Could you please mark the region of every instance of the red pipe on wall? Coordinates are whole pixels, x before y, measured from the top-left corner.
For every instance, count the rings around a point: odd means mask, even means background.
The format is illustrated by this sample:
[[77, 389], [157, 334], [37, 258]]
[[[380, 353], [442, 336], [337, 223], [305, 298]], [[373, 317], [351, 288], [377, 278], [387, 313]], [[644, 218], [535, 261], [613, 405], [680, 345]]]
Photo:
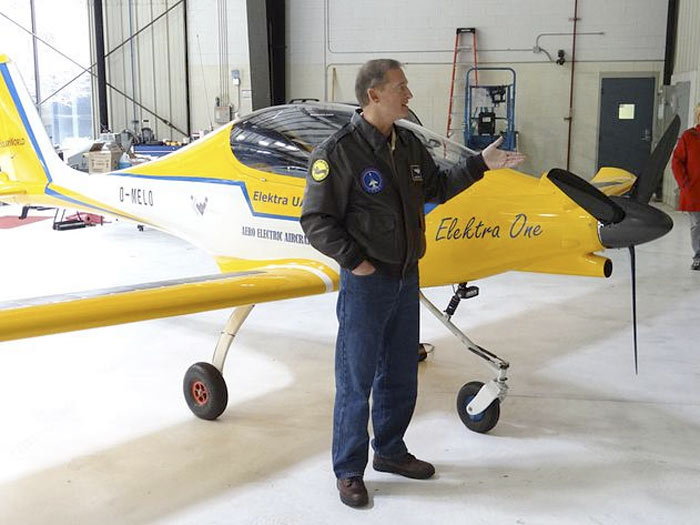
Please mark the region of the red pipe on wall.
[[569, 114], [567, 118], [568, 122], [567, 156], [566, 165], [566, 170], [570, 169], [571, 140], [573, 113], [574, 76], [575, 66], [576, 40], [577, 12], [578, 0], [574, 0], [573, 34], [572, 51], [571, 65], [570, 82], [569, 107]]

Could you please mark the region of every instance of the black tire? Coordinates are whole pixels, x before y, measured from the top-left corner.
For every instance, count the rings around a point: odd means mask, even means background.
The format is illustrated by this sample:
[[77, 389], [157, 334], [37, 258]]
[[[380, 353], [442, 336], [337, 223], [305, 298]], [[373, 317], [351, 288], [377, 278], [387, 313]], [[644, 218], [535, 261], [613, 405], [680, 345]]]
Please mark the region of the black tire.
[[183, 382], [183, 392], [189, 408], [197, 417], [207, 420], [215, 420], [221, 415], [227, 406], [228, 398], [226, 383], [218, 369], [209, 363], [200, 362], [191, 366], [186, 373]]
[[471, 416], [467, 411], [467, 406], [476, 395], [484, 383], [478, 381], [474, 381], [465, 384], [460, 390], [457, 396], [456, 406], [459, 417], [465, 426], [470, 430], [480, 433], [488, 433], [497, 423], [500, 416], [500, 403], [499, 399], [495, 399], [483, 412]]

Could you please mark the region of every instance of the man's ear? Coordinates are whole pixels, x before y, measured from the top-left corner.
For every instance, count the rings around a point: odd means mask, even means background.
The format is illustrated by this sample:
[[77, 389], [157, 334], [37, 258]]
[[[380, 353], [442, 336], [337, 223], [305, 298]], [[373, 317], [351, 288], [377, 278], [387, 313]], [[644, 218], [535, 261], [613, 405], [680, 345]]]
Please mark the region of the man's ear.
[[377, 90], [374, 88], [369, 88], [367, 91], [368, 97], [371, 102], [377, 103], [379, 100], [378, 93], [377, 95]]

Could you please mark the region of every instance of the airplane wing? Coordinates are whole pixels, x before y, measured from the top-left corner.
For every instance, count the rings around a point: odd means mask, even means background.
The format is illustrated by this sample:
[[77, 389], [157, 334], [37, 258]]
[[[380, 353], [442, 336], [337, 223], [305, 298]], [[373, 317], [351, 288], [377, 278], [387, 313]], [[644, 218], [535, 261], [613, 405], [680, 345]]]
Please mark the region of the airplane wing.
[[0, 303], [0, 341], [10, 340], [159, 318], [292, 298], [329, 292], [337, 286], [337, 279], [329, 277], [322, 266], [316, 263], [286, 265], [264, 265], [248, 271], [213, 275], [187, 279], [157, 282], [125, 287], [18, 300]]

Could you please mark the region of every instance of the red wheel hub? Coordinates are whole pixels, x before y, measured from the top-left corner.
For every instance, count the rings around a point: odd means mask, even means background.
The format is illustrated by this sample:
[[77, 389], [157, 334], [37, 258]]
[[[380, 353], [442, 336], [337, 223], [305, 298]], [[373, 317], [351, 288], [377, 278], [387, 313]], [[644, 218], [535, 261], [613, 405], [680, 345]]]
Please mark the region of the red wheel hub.
[[193, 399], [197, 405], [202, 406], [207, 404], [209, 399], [209, 392], [207, 386], [203, 382], [199, 381], [194, 381], [191, 386], [191, 394]]

